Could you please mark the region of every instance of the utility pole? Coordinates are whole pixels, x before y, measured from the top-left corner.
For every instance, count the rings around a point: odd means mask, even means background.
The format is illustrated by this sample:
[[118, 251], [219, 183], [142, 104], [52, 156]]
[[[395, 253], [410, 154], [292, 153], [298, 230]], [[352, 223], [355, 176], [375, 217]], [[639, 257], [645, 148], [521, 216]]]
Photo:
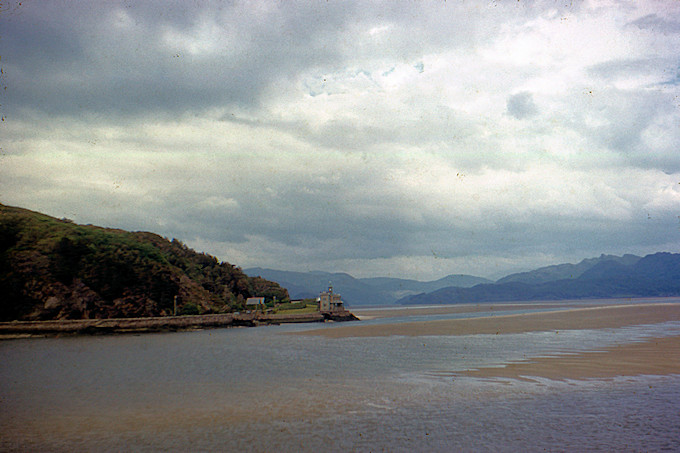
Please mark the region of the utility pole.
[[173, 301], [173, 316], [176, 316], [177, 314], [177, 295], [175, 295]]

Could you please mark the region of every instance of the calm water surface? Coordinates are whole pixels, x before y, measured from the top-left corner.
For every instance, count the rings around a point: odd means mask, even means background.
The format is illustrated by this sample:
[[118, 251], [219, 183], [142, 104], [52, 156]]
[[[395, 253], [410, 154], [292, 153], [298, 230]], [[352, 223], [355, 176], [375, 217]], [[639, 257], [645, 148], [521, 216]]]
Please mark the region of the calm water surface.
[[460, 378], [454, 372], [481, 366], [495, 366], [529, 357], [595, 349], [645, 338], [680, 333], [680, 322], [616, 329], [546, 332], [505, 335], [357, 338], [331, 339], [287, 334], [320, 325], [269, 326], [251, 329], [225, 329], [166, 334], [31, 339], [0, 342], [0, 451], [394, 451], [680, 451], [680, 376], [644, 377], [562, 382], [538, 379], [533, 382]]

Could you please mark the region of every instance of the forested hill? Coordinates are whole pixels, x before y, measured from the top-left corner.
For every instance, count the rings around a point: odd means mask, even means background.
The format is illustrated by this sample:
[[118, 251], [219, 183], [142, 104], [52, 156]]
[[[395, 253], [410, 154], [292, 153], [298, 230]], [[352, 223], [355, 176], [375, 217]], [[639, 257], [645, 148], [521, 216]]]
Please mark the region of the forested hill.
[[243, 309], [246, 297], [263, 296], [280, 300], [288, 299], [288, 292], [278, 284], [258, 277], [248, 277], [237, 267], [206, 254], [196, 252], [175, 239], [171, 241], [149, 232], [130, 232], [87, 225], [78, 225], [66, 219], [61, 220], [24, 209], [0, 205], [0, 321], [129, 317], [165, 316], [173, 314], [175, 295], [178, 314], [197, 314], [227, 312]]

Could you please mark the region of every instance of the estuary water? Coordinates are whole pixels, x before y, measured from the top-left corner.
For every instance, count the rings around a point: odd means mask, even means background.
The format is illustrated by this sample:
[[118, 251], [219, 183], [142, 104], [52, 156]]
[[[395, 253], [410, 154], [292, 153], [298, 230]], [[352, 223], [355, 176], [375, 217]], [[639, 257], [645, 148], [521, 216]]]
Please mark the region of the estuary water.
[[525, 358], [593, 350], [651, 337], [680, 334], [680, 322], [612, 329], [579, 330], [498, 335], [344, 338], [337, 339], [293, 334], [321, 325], [288, 325], [159, 334], [25, 339], [0, 342], [0, 451], [554, 451], [680, 451], [680, 375], [627, 377], [578, 381], [483, 379], [461, 377], [455, 372], [483, 366], [498, 366]]

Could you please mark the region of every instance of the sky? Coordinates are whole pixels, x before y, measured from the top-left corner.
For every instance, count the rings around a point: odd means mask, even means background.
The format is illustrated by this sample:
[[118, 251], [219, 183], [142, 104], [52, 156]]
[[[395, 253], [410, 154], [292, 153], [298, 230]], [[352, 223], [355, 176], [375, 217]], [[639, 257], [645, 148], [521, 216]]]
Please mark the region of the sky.
[[385, 276], [431, 280], [455, 273], [495, 278], [514, 272], [608, 254], [680, 252], [680, 1], [468, 1], [152, 1], [25, 1], [0, 3], [0, 202], [87, 224], [157, 233], [244, 268], [257, 266], [283, 270], [345, 272], [357, 277]]

